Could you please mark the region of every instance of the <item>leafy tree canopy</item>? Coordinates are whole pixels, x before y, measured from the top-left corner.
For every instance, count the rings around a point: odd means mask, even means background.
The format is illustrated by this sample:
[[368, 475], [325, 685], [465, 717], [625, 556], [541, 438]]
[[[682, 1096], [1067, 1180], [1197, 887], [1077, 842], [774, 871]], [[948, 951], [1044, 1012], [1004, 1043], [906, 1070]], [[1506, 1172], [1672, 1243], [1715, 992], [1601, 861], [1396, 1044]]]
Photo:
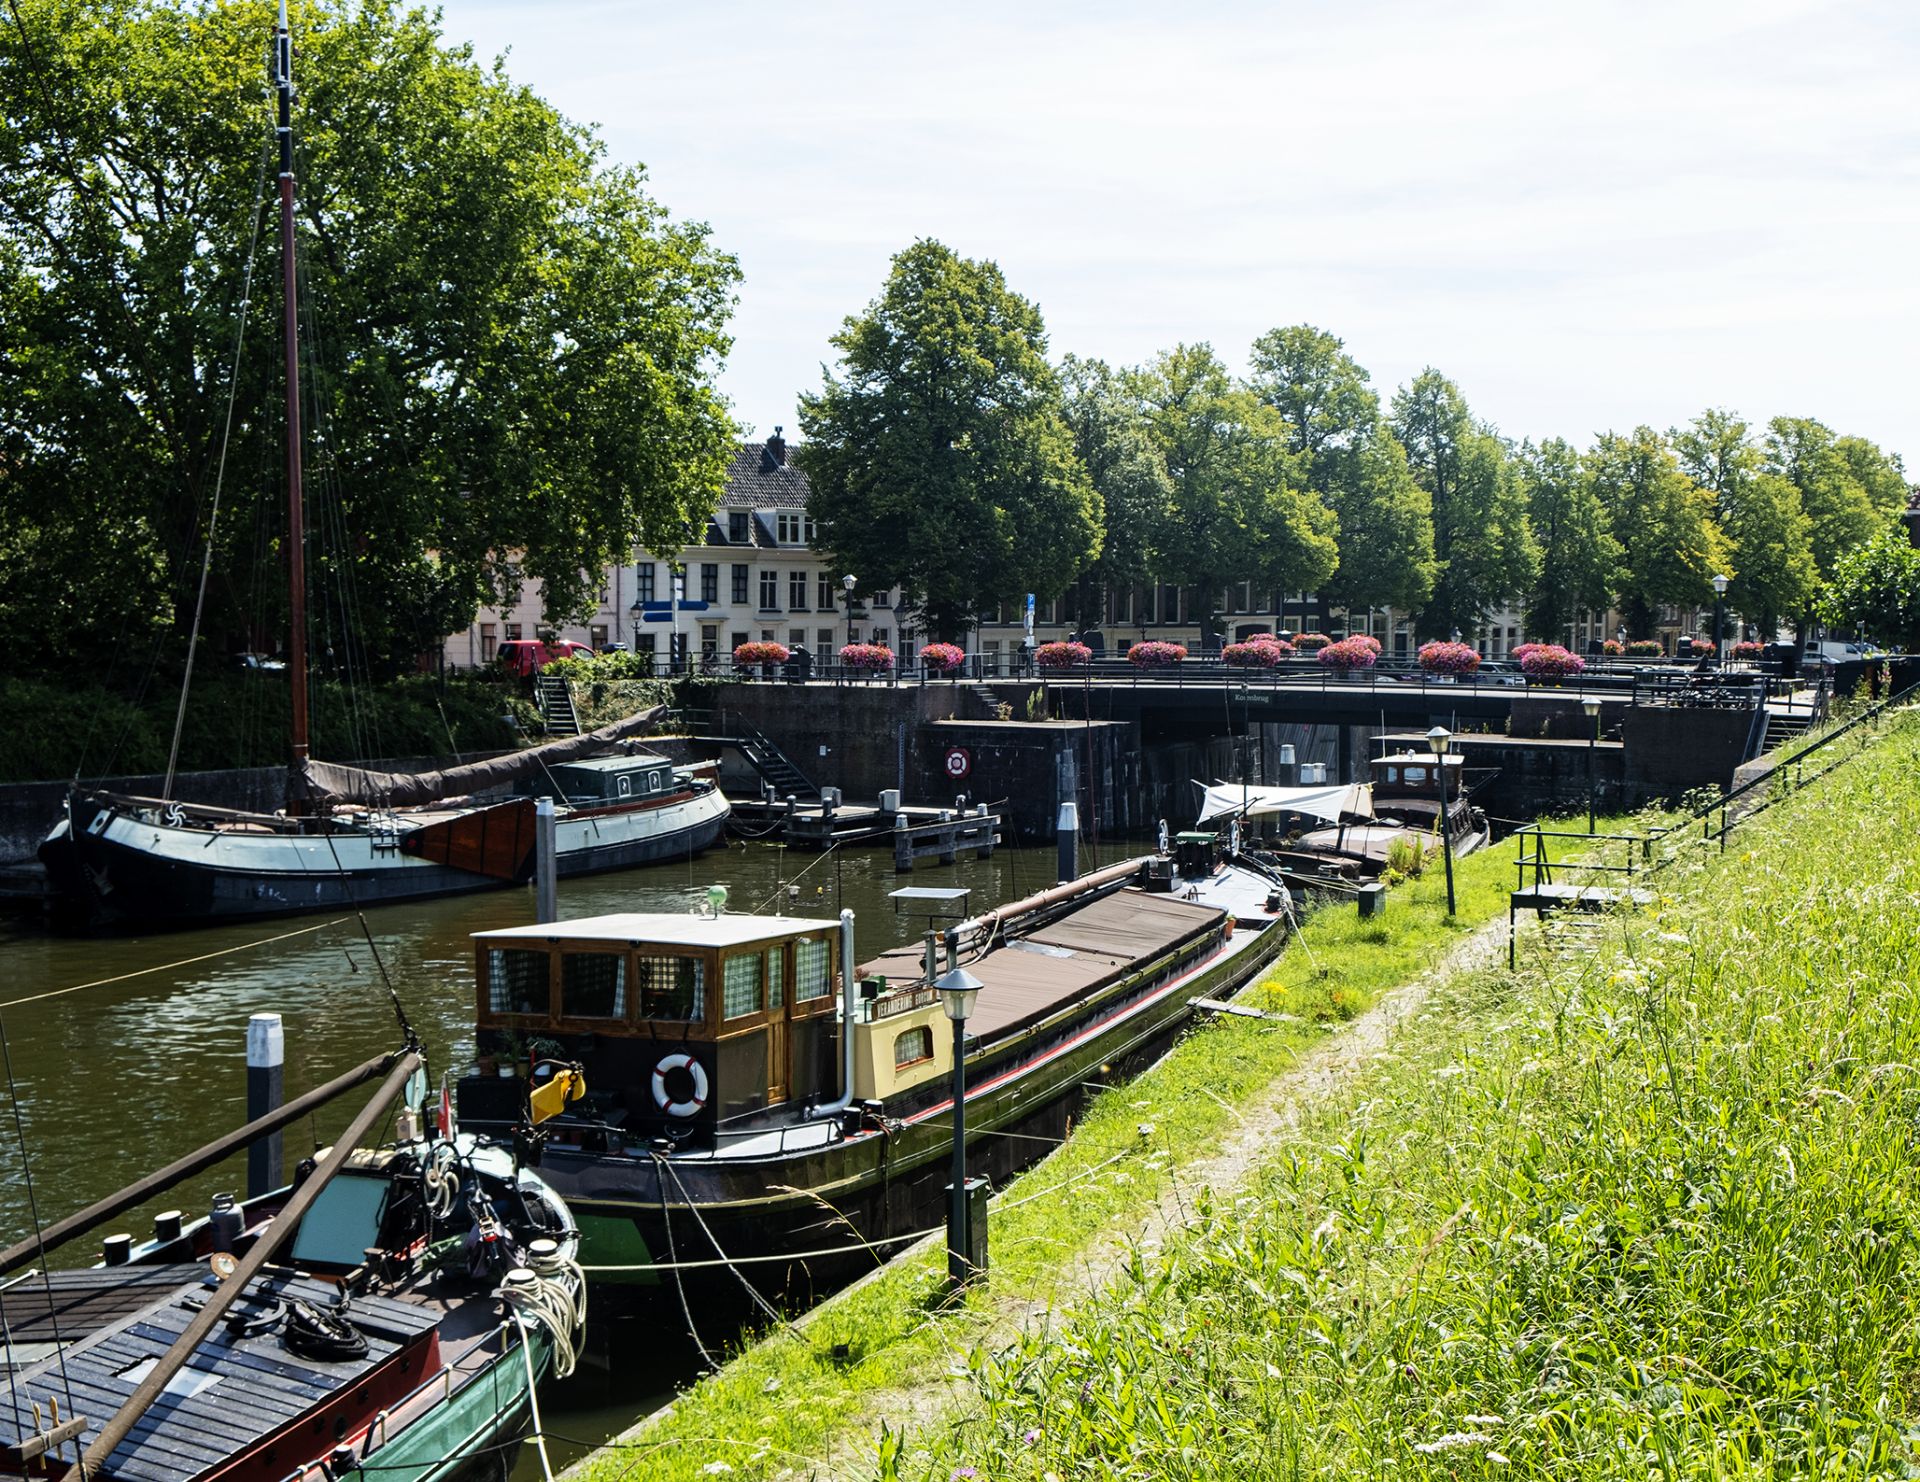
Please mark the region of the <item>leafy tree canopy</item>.
[[1920, 645], [1920, 552], [1912, 547], [1899, 520], [1883, 524], [1871, 540], [1843, 554], [1818, 603], [1821, 618], [1827, 624], [1847, 630], [1861, 629], [1879, 643], [1897, 645], [1911, 652]]
[[[434, 17], [391, 0], [296, 4], [293, 14], [313, 607], [374, 665], [395, 665], [470, 618], [478, 601], [523, 571], [546, 582], [550, 616], [567, 617], [589, 600], [606, 562], [629, 558], [635, 539], [670, 546], [716, 499], [735, 435], [714, 385], [738, 271], [700, 227], [676, 223], [647, 195], [640, 170], [606, 166], [596, 139], [503, 74], [440, 42]], [[56, 654], [109, 637], [186, 624], [193, 603], [217, 470], [226, 469], [216, 544], [213, 623], [273, 647], [284, 628], [278, 261], [265, 61], [275, 8], [265, 0], [14, 0], [0, 35], [0, 558], [0, 615], [28, 650]], [[241, 304], [253, 302], [236, 363]], [[230, 397], [233, 439], [221, 458]]]
[[1587, 457], [1587, 473], [1597, 499], [1607, 512], [1617, 552], [1612, 585], [1633, 637], [1650, 635], [1657, 607], [1663, 604], [1699, 604], [1713, 600], [1711, 577], [1721, 572], [1731, 575], [1725, 539], [1714, 520], [1712, 495], [1685, 475], [1671, 445], [1656, 430], [1642, 425], [1629, 436], [1602, 434]]
[[1314, 590], [1331, 577], [1339, 561], [1337, 518], [1317, 494], [1301, 487], [1299, 462], [1289, 450], [1287, 429], [1279, 415], [1252, 392], [1234, 382], [1209, 345], [1177, 346], [1134, 375], [1135, 388], [1172, 482], [1172, 517], [1163, 523], [1157, 544], [1157, 565], [1165, 579], [1212, 593], [1243, 580], [1266, 590]]
[[1833, 431], [1818, 420], [1782, 416], [1770, 420], [1765, 445], [1765, 467], [1796, 486], [1811, 527], [1812, 554], [1822, 576], [1832, 576], [1843, 553], [1872, 539], [1883, 515], [1876, 512], [1873, 495], [1857, 476], [1851, 460], [1842, 454]]
[[1068, 355], [1060, 368], [1065, 394], [1064, 408], [1076, 452], [1101, 501], [1103, 526], [1099, 557], [1082, 570], [1078, 597], [1082, 625], [1092, 622], [1098, 589], [1142, 584], [1153, 578], [1152, 551], [1169, 514], [1172, 486], [1163, 458], [1151, 435], [1142, 409], [1129, 392], [1125, 377], [1099, 360], [1084, 360]]
[[1526, 633], [1561, 642], [1578, 612], [1605, 608], [1610, 600], [1609, 581], [1620, 552], [1608, 528], [1605, 510], [1583, 467], [1579, 451], [1562, 439], [1549, 439], [1538, 445], [1523, 443], [1514, 457], [1539, 551], [1538, 575], [1525, 614]]
[[1394, 396], [1389, 422], [1406, 451], [1414, 476], [1431, 496], [1437, 576], [1432, 601], [1418, 616], [1417, 631], [1424, 636], [1442, 635], [1454, 627], [1469, 635], [1478, 630], [1490, 608], [1529, 589], [1538, 567], [1539, 554], [1528, 519], [1524, 490], [1515, 476], [1505, 445], [1491, 429], [1475, 422], [1456, 384], [1430, 367]]
[[834, 561], [870, 587], [899, 585], [910, 610], [922, 610], [934, 635], [953, 639], [972, 627], [982, 606], [1027, 592], [1059, 593], [1101, 549], [1101, 500], [1078, 457], [1063, 409], [1061, 381], [1046, 360], [1046, 334], [1038, 307], [1011, 290], [996, 264], [964, 258], [934, 240], [920, 240], [896, 256], [879, 297], [834, 336], [842, 374], [828, 374], [819, 393], [801, 398], [800, 423], [808, 440], [796, 455], [811, 484], [810, 508]]
[[1429, 600], [1436, 576], [1431, 499], [1409, 470], [1406, 454], [1385, 423], [1367, 371], [1346, 353], [1342, 340], [1310, 325], [1271, 330], [1253, 345], [1251, 390], [1279, 415], [1288, 430], [1289, 449], [1301, 463], [1303, 482], [1334, 510], [1340, 529], [1339, 566], [1323, 592], [1336, 606], [1421, 609]]

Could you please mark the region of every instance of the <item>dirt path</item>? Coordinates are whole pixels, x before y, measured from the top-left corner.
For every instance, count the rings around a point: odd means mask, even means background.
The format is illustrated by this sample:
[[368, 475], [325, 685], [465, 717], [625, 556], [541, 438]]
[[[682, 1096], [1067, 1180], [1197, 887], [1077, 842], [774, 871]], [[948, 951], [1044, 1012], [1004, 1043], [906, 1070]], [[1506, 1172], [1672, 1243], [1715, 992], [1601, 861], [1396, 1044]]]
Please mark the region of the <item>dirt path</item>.
[[[1335, 1093], [1388, 1044], [1400, 1024], [1423, 1009], [1436, 986], [1455, 973], [1493, 966], [1505, 949], [1506, 921], [1499, 918], [1475, 930], [1429, 970], [1386, 994], [1374, 1007], [1319, 1043], [1235, 1111], [1238, 1119], [1214, 1153], [1179, 1168], [1177, 1181], [1139, 1224], [1107, 1233], [1060, 1267], [1051, 1291], [1027, 1294], [996, 1292], [961, 1346], [999, 1345], [1040, 1325], [1113, 1279], [1132, 1249], [1158, 1247], [1169, 1230], [1185, 1222], [1187, 1204], [1199, 1189], [1230, 1197], [1273, 1152], [1277, 1140], [1296, 1130], [1305, 1109]], [[942, 1374], [911, 1386], [874, 1392], [861, 1415], [843, 1428], [836, 1447], [808, 1477], [851, 1482], [873, 1476], [875, 1442], [883, 1419], [892, 1430], [917, 1430], [966, 1405], [966, 1388]]]

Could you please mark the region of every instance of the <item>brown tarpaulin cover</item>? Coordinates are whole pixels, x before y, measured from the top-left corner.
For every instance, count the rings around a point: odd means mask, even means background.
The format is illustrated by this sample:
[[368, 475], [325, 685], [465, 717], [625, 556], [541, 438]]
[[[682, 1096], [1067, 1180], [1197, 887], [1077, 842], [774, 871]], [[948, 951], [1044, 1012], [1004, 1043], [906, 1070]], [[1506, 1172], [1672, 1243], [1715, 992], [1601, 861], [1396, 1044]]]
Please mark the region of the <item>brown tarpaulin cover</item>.
[[650, 708], [595, 731], [484, 760], [444, 769], [417, 773], [385, 772], [308, 759], [289, 768], [289, 797], [321, 807], [346, 803], [393, 806], [415, 805], [488, 790], [538, 772], [542, 767], [604, 754], [622, 740], [650, 729], [670, 708], [663, 705]]

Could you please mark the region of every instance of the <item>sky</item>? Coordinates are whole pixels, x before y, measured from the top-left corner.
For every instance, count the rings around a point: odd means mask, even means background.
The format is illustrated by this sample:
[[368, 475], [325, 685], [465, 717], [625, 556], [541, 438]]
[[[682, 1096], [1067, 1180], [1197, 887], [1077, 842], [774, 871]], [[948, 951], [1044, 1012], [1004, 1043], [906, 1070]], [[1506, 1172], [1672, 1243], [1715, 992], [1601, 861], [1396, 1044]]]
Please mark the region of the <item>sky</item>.
[[655, 197], [677, 218], [704, 222], [744, 271], [721, 388], [754, 435], [797, 430], [797, 397], [820, 386], [838, 325], [877, 297], [892, 255], [922, 236], [995, 263], [1045, 315], [1051, 350], [1136, 365], [1179, 342], [1207, 341], [1238, 372], [1261, 332], [1304, 321], [1339, 335], [1385, 397], [1428, 365], [1454, 378], [1475, 413], [1515, 439], [1672, 427], [1715, 405], [1749, 418], [1809, 415], [1899, 453], [1920, 479], [1920, 411], [1913, 365], [1920, 338], [1920, 5], [1753, 0], [1736, 3], [1207, 3], [747, 3], [743, 0], [442, 0], [444, 31], [601, 134], [612, 159], [646, 167]]

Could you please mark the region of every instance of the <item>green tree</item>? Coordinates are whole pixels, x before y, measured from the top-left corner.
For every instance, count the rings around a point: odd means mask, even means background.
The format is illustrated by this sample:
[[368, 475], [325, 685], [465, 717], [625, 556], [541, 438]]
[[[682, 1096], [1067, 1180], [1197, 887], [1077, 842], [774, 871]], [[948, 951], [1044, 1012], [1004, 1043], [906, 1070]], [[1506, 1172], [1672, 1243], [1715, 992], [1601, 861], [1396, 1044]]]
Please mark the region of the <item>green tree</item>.
[[900, 585], [909, 611], [922, 611], [933, 633], [951, 639], [971, 628], [983, 605], [1028, 591], [1057, 595], [1100, 550], [1101, 501], [1079, 459], [1064, 415], [1060, 379], [1046, 360], [1046, 336], [1039, 309], [1010, 289], [996, 264], [961, 257], [937, 241], [920, 240], [896, 256], [881, 295], [834, 336], [843, 374], [827, 374], [821, 392], [801, 398], [800, 422], [807, 439], [797, 456], [811, 483], [810, 509], [835, 562], [873, 587]]
[[1904, 464], [1898, 454], [1888, 454], [1866, 438], [1850, 435], [1835, 438], [1834, 448], [1852, 476], [1867, 491], [1871, 504], [1884, 516], [1892, 516], [1906, 507], [1909, 490]]
[[1085, 628], [1099, 620], [1101, 591], [1145, 583], [1152, 575], [1152, 552], [1169, 515], [1172, 487], [1164, 461], [1148, 427], [1141, 407], [1128, 390], [1126, 377], [1098, 360], [1085, 360], [1070, 355], [1061, 363], [1065, 414], [1076, 452], [1101, 502], [1103, 525], [1099, 556], [1083, 569], [1074, 587], [1079, 624]]
[[1642, 425], [1629, 436], [1603, 434], [1586, 457], [1587, 474], [1596, 499], [1607, 512], [1610, 530], [1619, 552], [1613, 574], [1613, 587], [1632, 636], [1650, 637], [1660, 604], [1702, 604], [1712, 599], [1711, 577], [1728, 566], [1724, 538], [1713, 519], [1712, 495], [1685, 475], [1669, 443], [1654, 429]]
[[[444, 47], [431, 16], [388, 0], [343, 8], [301, 4], [294, 13], [312, 593], [319, 651], [345, 643], [335, 662], [395, 666], [469, 617], [478, 601], [522, 571], [546, 583], [550, 615], [567, 616], [589, 601], [604, 563], [629, 557], [635, 539], [671, 545], [716, 499], [735, 434], [713, 387], [738, 271], [698, 227], [672, 223], [633, 169], [606, 167], [595, 138], [465, 49]], [[284, 631], [283, 519], [277, 244], [267, 163], [272, 116], [263, 63], [274, 12], [264, 0], [14, 0], [0, 42], [0, 455], [0, 614], [27, 651], [57, 658], [105, 638], [185, 625], [194, 601], [216, 470], [227, 472], [216, 546], [213, 626], [263, 635]], [[254, 304], [236, 363], [240, 305]], [[221, 452], [230, 393], [232, 442]]]
[[1766, 638], [1777, 632], [1781, 617], [1801, 614], [1814, 593], [1818, 578], [1813, 559], [1811, 527], [1795, 485], [1765, 470], [1762, 452], [1754, 440], [1748, 423], [1730, 412], [1711, 408], [1670, 436], [1681, 469], [1712, 498], [1715, 518], [1726, 538], [1726, 555], [1732, 580], [1726, 598], [1729, 608], [1756, 622]]
[[1530, 589], [1540, 558], [1528, 521], [1524, 493], [1501, 439], [1489, 428], [1474, 421], [1455, 383], [1430, 367], [1394, 396], [1390, 418], [1391, 429], [1406, 449], [1412, 473], [1431, 498], [1437, 575], [1433, 596], [1415, 624], [1421, 636], [1439, 636], [1456, 627], [1468, 635], [1478, 631], [1491, 608]]
[[1539, 548], [1538, 575], [1526, 608], [1524, 629], [1530, 634], [1556, 640], [1566, 633], [1577, 612], [1605, 608], [1610, 598], [1610, 581], [1619, 552], [1593, 485], [1585, 473], [1579, 451], [1562, 439], [1549, 439], [1537, 446], [1527, 441], [1516, 452], [1515, 463], [1528, 510], [1529, 523]]
[[1832, 429], [1811, 418], [1775, 417], [1770, 423], [1765, 445], [1765, 468], [1795, 485], [1810, 523], [1813, 557], [1823, 579], [1834, 574], [1840, 556], [1874, 537], [1883, 515], [1875, 510], [1874, 498], [1837, 447]]
[[1288, 448], [1288, 433], [1279, 416], [1253, 393], [1235, 384], [1208, 344], [1177, 346], [1134, 375], [1135, 388], [1172, 482], [1171, 517], [1163, 522], [1154, 564], [1165, 579], [1195, 588], [1211, 603], [1227, 585], [1248, 581], [1259, 591], [1316, 589], [1333, 574], [1339, 559], [1337, 518], [1316, 494], [1300, 487], [1300, 468]]
[[1289, 449], [1300, 462], [1303, 485], [1320, 495], [1338, 518], [1340, 533], [1339, 566], [1322, 593], [1334, 607], [1389, 607], [1416, 612], [1430, 599], [1436, 574], [1431, 498], [1410, 473], [1405, 452], [1385, 423], [1367, 371], [1345, 353], [1342, 340], [1310, 325], [1274, 329], [1253, 344], [1251, 390], [1278, 414], [1288, 430]]
[[1897, 645], [1910, 652], [1920, 647], [1920, 552], [1913, 548], [1900, 521], [1884, 524], [1870, 540], [1842, 554], [1834, 573], [1821, 592], [1818, 608], [1823, 623], [1845, 630], [1861, 629], [1880, 643]]

